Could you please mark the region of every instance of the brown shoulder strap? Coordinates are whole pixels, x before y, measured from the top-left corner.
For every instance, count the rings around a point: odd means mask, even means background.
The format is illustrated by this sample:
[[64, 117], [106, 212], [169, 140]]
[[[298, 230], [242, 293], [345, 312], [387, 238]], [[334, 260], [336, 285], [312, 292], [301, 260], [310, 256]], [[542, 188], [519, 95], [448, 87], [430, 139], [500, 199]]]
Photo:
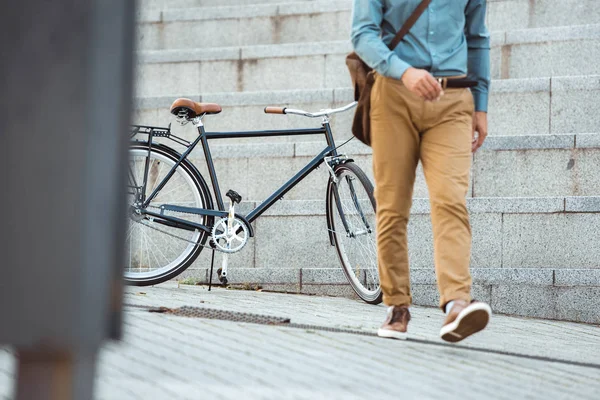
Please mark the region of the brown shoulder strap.
[[388, 46], [391, 51], [399, 44], [402, 39], [409, 31], [429, 5], [431, 2], [431, 0], [423, 0], [407, 20], [398, 32], [392, 41]]

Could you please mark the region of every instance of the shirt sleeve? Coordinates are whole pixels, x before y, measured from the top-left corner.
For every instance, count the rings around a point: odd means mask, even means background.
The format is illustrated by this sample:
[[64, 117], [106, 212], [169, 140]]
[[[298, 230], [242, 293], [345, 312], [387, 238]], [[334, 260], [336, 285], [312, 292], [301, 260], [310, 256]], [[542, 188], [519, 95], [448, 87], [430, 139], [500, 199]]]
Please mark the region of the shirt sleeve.
[[465, 12], [466, 21], [465, 32], [468, 48], [468, 71], [470, 76], [478, 82], [476, 87], [472, 88], [475, 106], [475, 111], [482, 111], [487, 112], [488, 104], [488, 96], [490, 84], [490, 35], [485, 25], [486, 5], [486, 0], [469, 0]]
[[383, 17], [383, 0], [354, 0], [353, 6], [351, 38], [354, 49], [360, 58], [368, 65], [383, 76], [400, 79], [406, 70], [412, 66], [403, 60], [385, 44], [381, 38], [380, 34]]

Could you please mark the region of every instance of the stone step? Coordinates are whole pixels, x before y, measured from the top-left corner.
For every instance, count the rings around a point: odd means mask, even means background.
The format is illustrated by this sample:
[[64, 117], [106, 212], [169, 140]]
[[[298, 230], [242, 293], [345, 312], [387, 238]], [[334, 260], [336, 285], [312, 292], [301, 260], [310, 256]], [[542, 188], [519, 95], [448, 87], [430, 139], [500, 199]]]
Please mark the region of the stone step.
[[[600, 269], [600, 248], [597, 244], [600, 239], [600, 197], [531, 197], [527, 198], [473, 198], [467, 199], [473, 233], [473, 244], [471, 262], [472, 268], [521, 268]], [[255, 236], [244, 249], [230, 258], [230, 263], [233, 267], [290, 268], [336, 268], [340, 266], [336, 253], [329, 243], [325, 215], [325, 192], [320, 200], [282, 200], [254, 222]], [[409, 253], [411, 266], [415, 268], [433, 268], [433, 250], [429, 203], [427, 199], [414, 199], [409, 224]], [[206, 252], [194, 265], [199, 268], [209, 266], [210, 252]], [[256, 202], [245, 202], [239, 212], [244, 214], [256, 206]]]
[[[489, 303], [495, 313], [600, 324], [600, 269], [528, 268], [470, 268], [473, 279], [472, 295], [477, 299]], [[296, 293], [356, 297], [340, 267], [324, 268], [315, 267], [295, 268], [229, 268], [228, 277], [231, 286], [252, 289]], [[433, 268], [412, 268], [410, 273], [411, 279], [411, 288], [414, 305], [439, 306], [439, 296]], [[209, 269], [205, 267], [191, 268], [175, 279], [195, 282], [199, 284], [208, 284]], [[215, 273], [213, 283], [219, 282]]]
[[[345, 62], [345, 57], [352, 49], [351, 43], [345, 40], [340, 41], [200, 49], [146, 51], [139, 53], [136, 90], [138, 96], [158, 96], [186, 92], [210, 93], [214, 92], [333, 88], [352, 86]], [[532, 29], [505, 33], [497, 31], [492, 38], [492, 77], [496, 79], [583, 75], [600, 74], [600, 66], [595, 58], [600, 52], [600, 24], [567, 27]]]
[[[600, 116], [597, 111], [600, 107], [600, 75], [586, 76], [495, 80], [492, 84], [489, 109], [489, 130], [491, 135], [569, 134], [576, 132], [597, 132]], [[135, 123], [166, 125], [172, 120], [168, 110], [175, 97], [189, 97], [196, 101], [215, 102], [225, 107], [223, 113], [206, 118], [207, 130], [214, 131], [319, 127], [319, 120], [296, 116], [265, 115], [262, 110], [267, 105], [291, 106], [311, 111], [344, 105], [354, 100], [352, 88], [267, 91], [259, 92], [205, 93], [201, 95], [179, 82], [178, 78], [186, 76], [168, 74], [161, 79], [165, 87], [173, 87], [174, 95], [170, 96], [138, 98], [136, 102], [137, 112], [133, 119]], [[353, 110], [332, 117], [332, 128], [337, 138], [349, 137]]]
[[[557, 196], [600, 196], [600, 134], [581, 134], [577, 135], [545, 135], [516, 137], [510, 136], [490, 137], [482, 148], [474, 156], [472, 171], [472, 181], [468, 196], [473, 197], [534, 197]], [[325, 148], [325, 142], [275, 142], [261, 143], [257, 139], [252, 143], [234, 143], [222, 144], [218, 141], [211, 141], [211, 151], [223, 195], [231, 188], [240, 193], [244, 199], [259, 201], [267, 198], [278, 188], [306, 165]], [[311, 174], [284, 197], [290, 200], [314, 200], [323, 199], [329, 175], [326, 168], [321, 168]], [[373, 182], [371, 149], [355, 141], [339, 149], [340, 153], [348, 155], [360, 166]], [[189, 157], [208, 182], [209, 178], [202, 150], [198, 147]], [[414, 197], [428, 197], [427, 185], [419, 165], [414, 192]], [[170, 147], [173, 142], [165, 141]]]
[[[351, 12], [352, 4], [351, 0], [317, 1], [297, 1], [293, 2], [256, 0], [251, 4], [252, 0], [237, 0], [221, 1], [214, 8], [214, 2], [182, 0], [170, 1], [164, 4], [156, 0], [151, 0], [153, 4], [142, 7], [138, 20], [138, 44], [140, 49], [166, 49], [289, 43], [337, 40], [347, 40], [350, 36]], [[488, 2], [488, 27], [491, 31], [600, 23], [595, 0], [535, 0], [503, 0]], [[189, 8], [195, 6], [210, 6], [199, 8]]]

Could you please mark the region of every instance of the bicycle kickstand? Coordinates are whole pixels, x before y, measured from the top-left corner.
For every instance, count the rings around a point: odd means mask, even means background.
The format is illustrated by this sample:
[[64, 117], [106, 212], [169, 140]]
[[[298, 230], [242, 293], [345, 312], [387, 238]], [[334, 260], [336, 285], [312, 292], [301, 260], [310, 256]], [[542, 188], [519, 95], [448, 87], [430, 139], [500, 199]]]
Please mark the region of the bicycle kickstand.
[[215, 255], [215, 251], [213, 248], [212, 253], [211, 266], [210, 270], [209, 279], [209, 286], [208, 291], [211, 291], [212, 283], [213, 271]]

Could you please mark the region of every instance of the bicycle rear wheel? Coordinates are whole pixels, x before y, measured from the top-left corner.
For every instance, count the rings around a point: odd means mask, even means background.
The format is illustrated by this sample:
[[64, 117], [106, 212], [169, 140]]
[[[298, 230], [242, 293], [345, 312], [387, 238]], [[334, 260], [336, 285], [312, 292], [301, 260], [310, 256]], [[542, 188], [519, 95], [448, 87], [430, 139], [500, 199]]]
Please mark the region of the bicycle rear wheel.
[[382, 299], [378, 270], [377, 255], [376, 220], [376, 206], [373, 191], [373, 186], [368, 178], [358, 166], [350, 161], [336, 166], [334, 170], [338, 183], [330, 181], [327, 199], [327, 210], [336, 250], [344, 272], [348, 279], [351, 286], [361, 299], [370, 304], [379, 304]]
[[[198, 230], [188, 230], [166, 225], [146, 216], [135, 214], [136, 191], [146, 185], [146, 195], [151, 194], [180, 158], [175, 151], [160, 145], [153, 145], [149, 155], [147, 143], [131, 145], [129, 152], [129, 192], [128, 199], [129, 209], [126, 236], [126, 255], [124, 276], [126, 283], [141, 286], [157, 284], [173, 278], [183, 272], [198, 256], [202, 250], [208, 236], [206, 232]], [[147, 211], [161, 212], [160, 206], [165, 204], [198, 208], [212, 208], [212, 202], [204, 180], [188, 162], [184, 161], [176, 169], [174, 174], [147, 207]], [[164, 214], [171, 215], [200, 224], [206, 225], [208, 221], [206, 216], [165, 211]], [[144, 174], [147, 158], [149, 158], [147, 179], [144, 183]]]

